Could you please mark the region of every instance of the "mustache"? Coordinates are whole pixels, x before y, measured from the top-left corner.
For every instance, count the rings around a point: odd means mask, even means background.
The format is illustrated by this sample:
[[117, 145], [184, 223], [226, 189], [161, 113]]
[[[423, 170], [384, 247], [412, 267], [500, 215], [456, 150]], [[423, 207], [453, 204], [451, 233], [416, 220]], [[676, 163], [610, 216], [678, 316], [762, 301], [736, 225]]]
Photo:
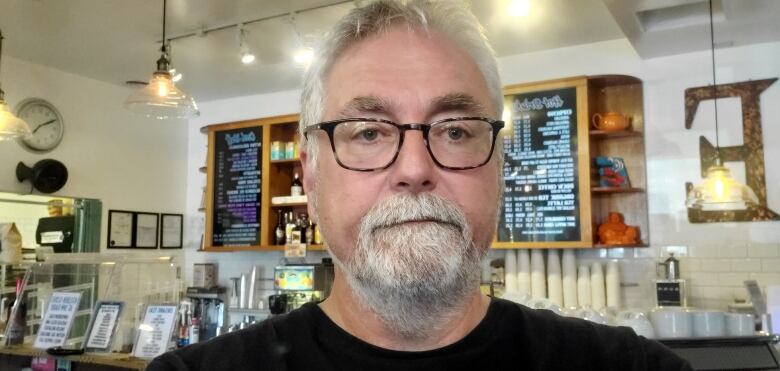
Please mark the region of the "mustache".
[[407, 194], [400, 194], [388, 197], [373, 206], [366, 214], [361, 221], [363, 230], [375, 231], [379, 229], [387, 228], [397, 225], [410, 222], [435, 222], [449, 225], [462, 232], [466, 227], [466, 218], [461, 209], [453, 202], [443, 197], [428, 192], [415, 195]]

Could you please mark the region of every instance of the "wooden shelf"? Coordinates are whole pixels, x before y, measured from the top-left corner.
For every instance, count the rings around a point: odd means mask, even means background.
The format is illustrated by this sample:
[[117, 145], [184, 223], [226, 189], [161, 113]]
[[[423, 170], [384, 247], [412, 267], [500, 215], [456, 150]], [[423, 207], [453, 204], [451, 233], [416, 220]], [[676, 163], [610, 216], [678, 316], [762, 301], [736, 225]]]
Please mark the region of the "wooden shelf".
[[[33, 348], [23, 344], [23, 346], [17, 346], [0, 348], [0, 354], [24, 357], [45, 357], [63, 359], [67, 359], [74, 363], [89, 364], [104, 366], [115, 368], [144, 371], [149, 361], [133, 357], [129, 354], [121, 353], [95, 354], [86, 353], [81, 355], [64, 356], [56, 357], [48, 354], [45, 350]], [[74, 365], [74, 369], [80, 367]]]
[[624, 193], [641, 193], [645, 192], [643, 188], [629, 187], [631, 188], [611, 187], [592, 187], [591, 190], [594, 194], [601, 194]]
[[615, 248], [640, 248], [649, 247], [649, 245], [647, 244], [642, 244], [620, 245], [607, 245], [603, 244], [595, 243], [593, 247], [596, 248], [602, 248], [606, 249]]
[[296, 202], [294, 203], [290, 203], [274, 204], [270, 205], [271, 208], [275, 208], [294, 207], [307, 206], [307, 202]]
[[594, 130], [590, 130], [589, 134], [592, 138], [597, 139], [595, 138], [604, 139], [614, 138], [635, 137], [640, 137], [644, 134], [640, 132], [632, 130], [610, 131]]
[[[237, 246], [215, 247], [206, 248], [202, 250], [197, 250], [203, 252], [226, 252], [249, 251], [265, 252], [274, 251], [284, 251], [286, 245], [269, 245], [267, 246]], [[307, 245], [307, 251], [326, 251], [324, 245]]]
[[286, 159], [274, 160], [270, 160], [270, 163], [273, 164], [296, 164], [300, 162], [300, 159], [298, 158], [295, 158], [291, 159]]
[[[311, 244], [307, 245], [307, 251], [326, 251], [324, 245], [318, 245]], [[285, 245], [272, 245], [267, 247], [276, 250], [284, 251], [284, 249]]]

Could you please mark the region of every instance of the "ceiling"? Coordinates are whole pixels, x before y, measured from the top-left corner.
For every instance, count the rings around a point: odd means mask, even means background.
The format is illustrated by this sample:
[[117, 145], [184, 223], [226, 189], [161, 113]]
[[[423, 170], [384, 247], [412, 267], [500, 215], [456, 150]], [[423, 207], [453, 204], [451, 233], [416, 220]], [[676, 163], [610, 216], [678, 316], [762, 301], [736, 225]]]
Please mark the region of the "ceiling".
[[[295, 89], [299, 87], [302, 71], [292, 60], [293, 50], [302, 42], [311, 43], [354, 5], [353, 1], [325, 0], [168, 0], [167, 37], [199, 34], [174, 40], [172, 44], [172, 64], [185, 75], [178, 86], [201, 101]], [[147, 80], [154, 69], [162, 36], [162, 0], [0, 0], [0, 26], [5, 37], [3, 53], [24, 60], [121, 86], [127, 80]], [[508, 0], [471, 0], [473, 11], [485, 26], [498, 57], [628, 37], [642, 58], [646, 58], [704, 49], [708, 47], [707, 18], [701, 23], [701, 0], [531, 0], [531, 12], [527, 17], [515, 18], [506, 15]], [[716, 36], [733, 45], [780, 40], [780, 0], [716, 0], [719, 11], [716, 24]], [[278, 15], [282, 16], [245, 25], [248, 46], [257, 56], [257, 61], [250, 65], [240, 64], [236, 26], [208, 32], [201, 31]], [[288, 15], [295, 11], [295, 29]]]

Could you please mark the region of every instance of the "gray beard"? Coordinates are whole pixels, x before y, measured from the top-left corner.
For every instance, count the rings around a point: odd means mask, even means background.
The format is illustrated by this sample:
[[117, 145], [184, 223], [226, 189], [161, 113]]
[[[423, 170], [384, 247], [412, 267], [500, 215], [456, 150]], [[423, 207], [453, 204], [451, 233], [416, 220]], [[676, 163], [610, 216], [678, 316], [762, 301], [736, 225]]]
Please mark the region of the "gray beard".
[[426, 193], [414, 196], [406, 194], [389, 197], [373, 207], [361, 220], [356, 249], [344, 262], [336, 261], [344, 273], [356, 297], [380, 318], [391, 331], [409, 340], [420, 339], [440, 328], [466, 305], [466, 299], [477, 290], [480, 278], [480, 262], [486, 253], [486, 249], [475, 247], [465, 216], [456, 204], [439, 196]]

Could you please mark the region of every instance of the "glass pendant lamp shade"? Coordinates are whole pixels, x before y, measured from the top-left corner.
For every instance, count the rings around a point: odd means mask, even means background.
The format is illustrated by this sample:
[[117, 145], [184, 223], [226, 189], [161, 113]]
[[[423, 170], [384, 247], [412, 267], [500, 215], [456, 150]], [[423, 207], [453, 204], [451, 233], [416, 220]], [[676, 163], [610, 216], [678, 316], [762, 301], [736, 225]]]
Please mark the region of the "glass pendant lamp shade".
[[175, 86], [171, 72], [169, 50], [166, 44], [165, 29], [167, 1], [163, 0], [162, 55], [156, 62], [157, 66], [147, 86], [132, 93], [123, 104], [127, 109], [145, 116], [158, 119], [187, 118], [198, 116], [199, 111], [193, 98], [180, 90]]
[[729, 170], [725, 167], [721, 165], [715, 165], [707, 169], [705, 178], [702, 183], [695, 187], [690, 191], [686, 200], [686, 206], [691, 209], [698, 209], [704, 211], [727, 211], [746, 210], [758, 206], [758, 199], [752, 189], [746, 185], [739, 182], [732, 177]]
[[2, 93], [0, 90], [0, 141], [5, 140], [10, 140], [29, 136], [32, 134], [30, 129], [26, 122], [14, 115], [9, 108], [9, 107], [2, 97]]
[[[13, 114], [8, 105], [4, 99], [4, 92], [0, 87], [0, 141], [9, 140], [30, 136], [32, 133], [27, 123]], [[2, 39], [3, 41], [2, 31], [0, 31], [0, 60], [2, 56]]]
[[158, 119], [187, 118], [199, 115], [198, 109], [194, 99], [177, 88], [174, 83], [171, 74], [166, 71], [161, 71], [157, 70], [153, 75], [148, 85], [143, 88], [136, 91], [129, 96], [124, 104], [126, 108], [133, 111], [146, 116]]

